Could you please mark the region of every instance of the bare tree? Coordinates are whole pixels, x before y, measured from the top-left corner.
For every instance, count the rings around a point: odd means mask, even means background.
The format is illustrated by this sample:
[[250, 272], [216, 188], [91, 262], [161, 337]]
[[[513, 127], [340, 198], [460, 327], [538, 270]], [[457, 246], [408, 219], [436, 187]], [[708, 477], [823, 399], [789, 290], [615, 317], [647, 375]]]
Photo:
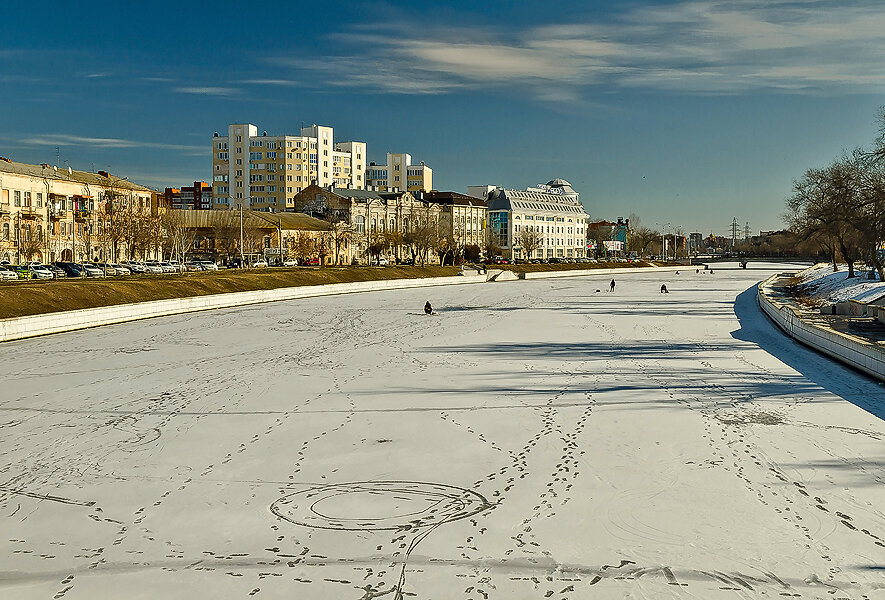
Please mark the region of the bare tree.
[[[649, 247], [660, 238], [660, 233], [649, 228], [645, 227], [639, 227], [635, 229], [631, 228], [631, 234], [629, 240], [629, 249], [637, 253], [642, 256], [645, 255]], [[631, 219], [631, 227], [632, 225], [632, 217]]]
[[[799, 181], [794, 182], [794, 192], [787, 202], [789, 212], [787, 216], [794, 231], [802, 237], [816, 237], [830, 240], [848, 266], [848, 278], [854, 277], [854, 265], [860, 256], [863, 237], [855, 225], [864, 217], [862, 209], [861, 173], [856, 153], [833, 162], [826, 169], [809, 169]], [[836, 271], [835, 254], [832, 259]]]
[[521, 248], [525, 254], [525, 258], [529, 259], [538, 248], [540, 248], [543, 240], [542, 234], [532, 226], [528, 225], [523, 225], [517, 234], [515, 242], [517, 246]]
[[196, 238], [196, 230], [186, 226], [185, 216], [181, 210], [168, 210], [163, 217], [163, 228], [166, 245], [170, 250], [170, 254], [183, 265], [188, 252], [192, 249]]
[[353, 232], [353, 228], [348, 222], [337, 217], [333, 217], [330, 223], [329, 236], [329, 240], [333, 257], [334, 264], [343, 264], [342, 256], [346, 254], [346, 249]]
[[304, 264], [314, 255], [314, 245], [313, 236], [307, 232], [299, 230], [293, 236], [289, 238], [290, 252], [296, 257], [300, 264]]

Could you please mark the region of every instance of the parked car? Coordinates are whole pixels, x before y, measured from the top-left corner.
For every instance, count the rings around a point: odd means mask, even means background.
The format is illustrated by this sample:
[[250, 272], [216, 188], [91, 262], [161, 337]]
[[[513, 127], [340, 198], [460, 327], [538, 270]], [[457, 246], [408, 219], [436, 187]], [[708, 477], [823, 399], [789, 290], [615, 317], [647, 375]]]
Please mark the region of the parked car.
[[15, 271], [8, 268], [4, 265], [0, 265], [0, 281], [11, 280], [15, 280], [19, 278]]
[[494, 259], [494, 264], [505, 265], [510, 264], [510, 262], [507, 258], [498, 257]]
[[291, 267], [299, 265], [297, 259], [285, 259], [282, 264], [286, 267]]
[[105, 277], [105, 270], [95, 264], [89, 263], [82, 263], [82, 267], [87, 277]]
[[80, 277], [84, 275], [83, 271], [80, 265], [75, 263], [67, 262], [63, 262], [59, 261], [52, 264], [56, 267], [64, 271], [65, 275], [68, 277]]
[[159, 265], [161, 268], [163, 273], [174, 273], [178, 271], [178, 268], [169, 262], [160, 262]]
[[254, 262], [250, 265], [254, 268], [259, 268], [268, 267], [268, 263], [264, 260], [263, 259], [259, 259]]
[[45, 266], [39, 263], [30, 263], [26, 268], [30, 271], [32, 275], [31, 279], [53, 279], [55, 274]]
[[415, 262], [413, 258], [409, 258], [401, 260], [400, 259], [399, 264], [402, 265], [411, 266], [415, 264]]
[[145, 268], [143, 264], [137, 261], [131, 261], [125, 260], [120, 262], [121, 265], [129, 270], [130, 274], [145, 273]]
[[201, 266], [202, 270], [207, 271], [218, 271], [218, 265], [211, 261], [202, 260], [200, 261], [195, 261], [195, 263]]
[[319, 259], [317, 258], [311, 258], [306, 260], [304, 264], [308, 266], [319, 266]]
[[117, 275], [131, 275], [132, 270], [126, 266], [118, 263], [110, 263], [109, 266], [115, 269]]
[[53, 264], [44, 265], [47, 269], [51, 271], [55, 279], [66, 278], [68, 274], [64, 270]]
[[105, 276], [110, 276], [112, 277], [118, 275], [118, 273], [116, 269], [108, 263], [102, 263], [92, 263], [97, 267], [102, 269]]
[[197, 263], [193, 262], [188, 262], [184, 264], [184, 268], [186, 271], [193, 272], [204, 271], [201, 265]]
[[380, 258], [374, 263], [378, 266], [388, 266], [389, 262], [388, 259], [384, 258]]

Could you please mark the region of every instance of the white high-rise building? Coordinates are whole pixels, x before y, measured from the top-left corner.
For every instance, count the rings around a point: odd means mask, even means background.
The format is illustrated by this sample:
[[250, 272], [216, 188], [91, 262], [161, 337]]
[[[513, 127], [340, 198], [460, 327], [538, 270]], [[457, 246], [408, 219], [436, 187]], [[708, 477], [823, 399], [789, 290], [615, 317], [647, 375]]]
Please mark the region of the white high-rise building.
[[399, 190], [413, 192], [431, 191], [433, 187], [432, 176], [432, 169], [422, 161], [419, 165], [413, 165], [411, 155], [406, 153], [387, 153], [386, 157], [386, 165], [377, 165], [371, 162], [367, 169], [367, 184], [379, 191], [388, 191]]
[[212, 139], [213, 151], [213, 188], [214, 208], [223, 209], [241, 206], [261, 211], [282, 211], [294, 208], [294, 196], [314, 181], [321, 186], [334, 185], [338, 187], [361, 189], [365, 188], [366, 143], [356, 141], [335, 144], [333, 127], [313, 125], [301, 129], [300, 135], [283, 135], [269, 136], [266, 131], [259, 135], [258, 128], [251, 124], [230, 124], [226, 136], [215, 134]]

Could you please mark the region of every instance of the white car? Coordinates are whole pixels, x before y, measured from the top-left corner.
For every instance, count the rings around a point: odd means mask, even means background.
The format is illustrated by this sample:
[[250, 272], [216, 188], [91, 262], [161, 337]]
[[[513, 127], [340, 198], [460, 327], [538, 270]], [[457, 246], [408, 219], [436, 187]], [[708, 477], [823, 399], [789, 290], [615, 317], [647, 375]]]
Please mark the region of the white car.
[[161, 274], [164, 272], [163, 269], [157, 261], [148, 261], [144, 264], [145, 272], [148, 273], [157, 274]]
[[87, 277], [105, 277], [105, 270], [91, 263], [82, 263], [82, 267]]
[[287, 259], [281, 264], [286, 267], [298, 266], [298, 262], [297, 259]]
[[159, 265], [161, 268], [163, 273], [174, 273], [178, 271], [178, 267], [174, 266], [169, 262], [160, 262]]
[[268, 263], [264, 260], [260, 259], [256, 261], [250, 265], [254, 268], [259, 268], [268, 267]]
[[117, 275], [131, 275], [132, 270], [126, 266], [116, 263], [112, 263], [108, 265], [115, 269]]
[[124, 261], [120, 264], [129, 269], [132, 273], [143, 273], [147, 272], [145, 265], [136, 261]]
[[53, 279], [54, 275], [52, 271], [45, 266], [39, 263], [32, 263], [28, 265], [28, 269], [31, 273], [33, 279]]
[[218, 266], [216, 263], [209, 261], [194, 261], [201, 266], [204, 271], [219, 271]]
[[5, 280], [14, 280], [18, 279], [18, 274], [11, 270], [0, 264], [0, 281]]

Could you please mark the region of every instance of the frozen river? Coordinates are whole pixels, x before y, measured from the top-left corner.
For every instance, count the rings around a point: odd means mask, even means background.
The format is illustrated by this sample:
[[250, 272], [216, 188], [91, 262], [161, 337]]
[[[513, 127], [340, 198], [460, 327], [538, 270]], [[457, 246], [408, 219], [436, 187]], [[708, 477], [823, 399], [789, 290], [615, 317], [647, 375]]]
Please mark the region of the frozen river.
[[[784, 267], [752, 268], [618, 275], [615, 293], [608, 293], [609, 277], [555, 279], [381, 292], [299, 300], [151, 320], [4, 344], [0, 415], [0, 598], [30, 599], [163, 598], [433, 599], [638, 598], [885, 598], [885, 388], [787, 339], [768, 322], [755, 304], [755, 282]], [[427, 317], [420, 310], [429, 298], [439, 315]]]

